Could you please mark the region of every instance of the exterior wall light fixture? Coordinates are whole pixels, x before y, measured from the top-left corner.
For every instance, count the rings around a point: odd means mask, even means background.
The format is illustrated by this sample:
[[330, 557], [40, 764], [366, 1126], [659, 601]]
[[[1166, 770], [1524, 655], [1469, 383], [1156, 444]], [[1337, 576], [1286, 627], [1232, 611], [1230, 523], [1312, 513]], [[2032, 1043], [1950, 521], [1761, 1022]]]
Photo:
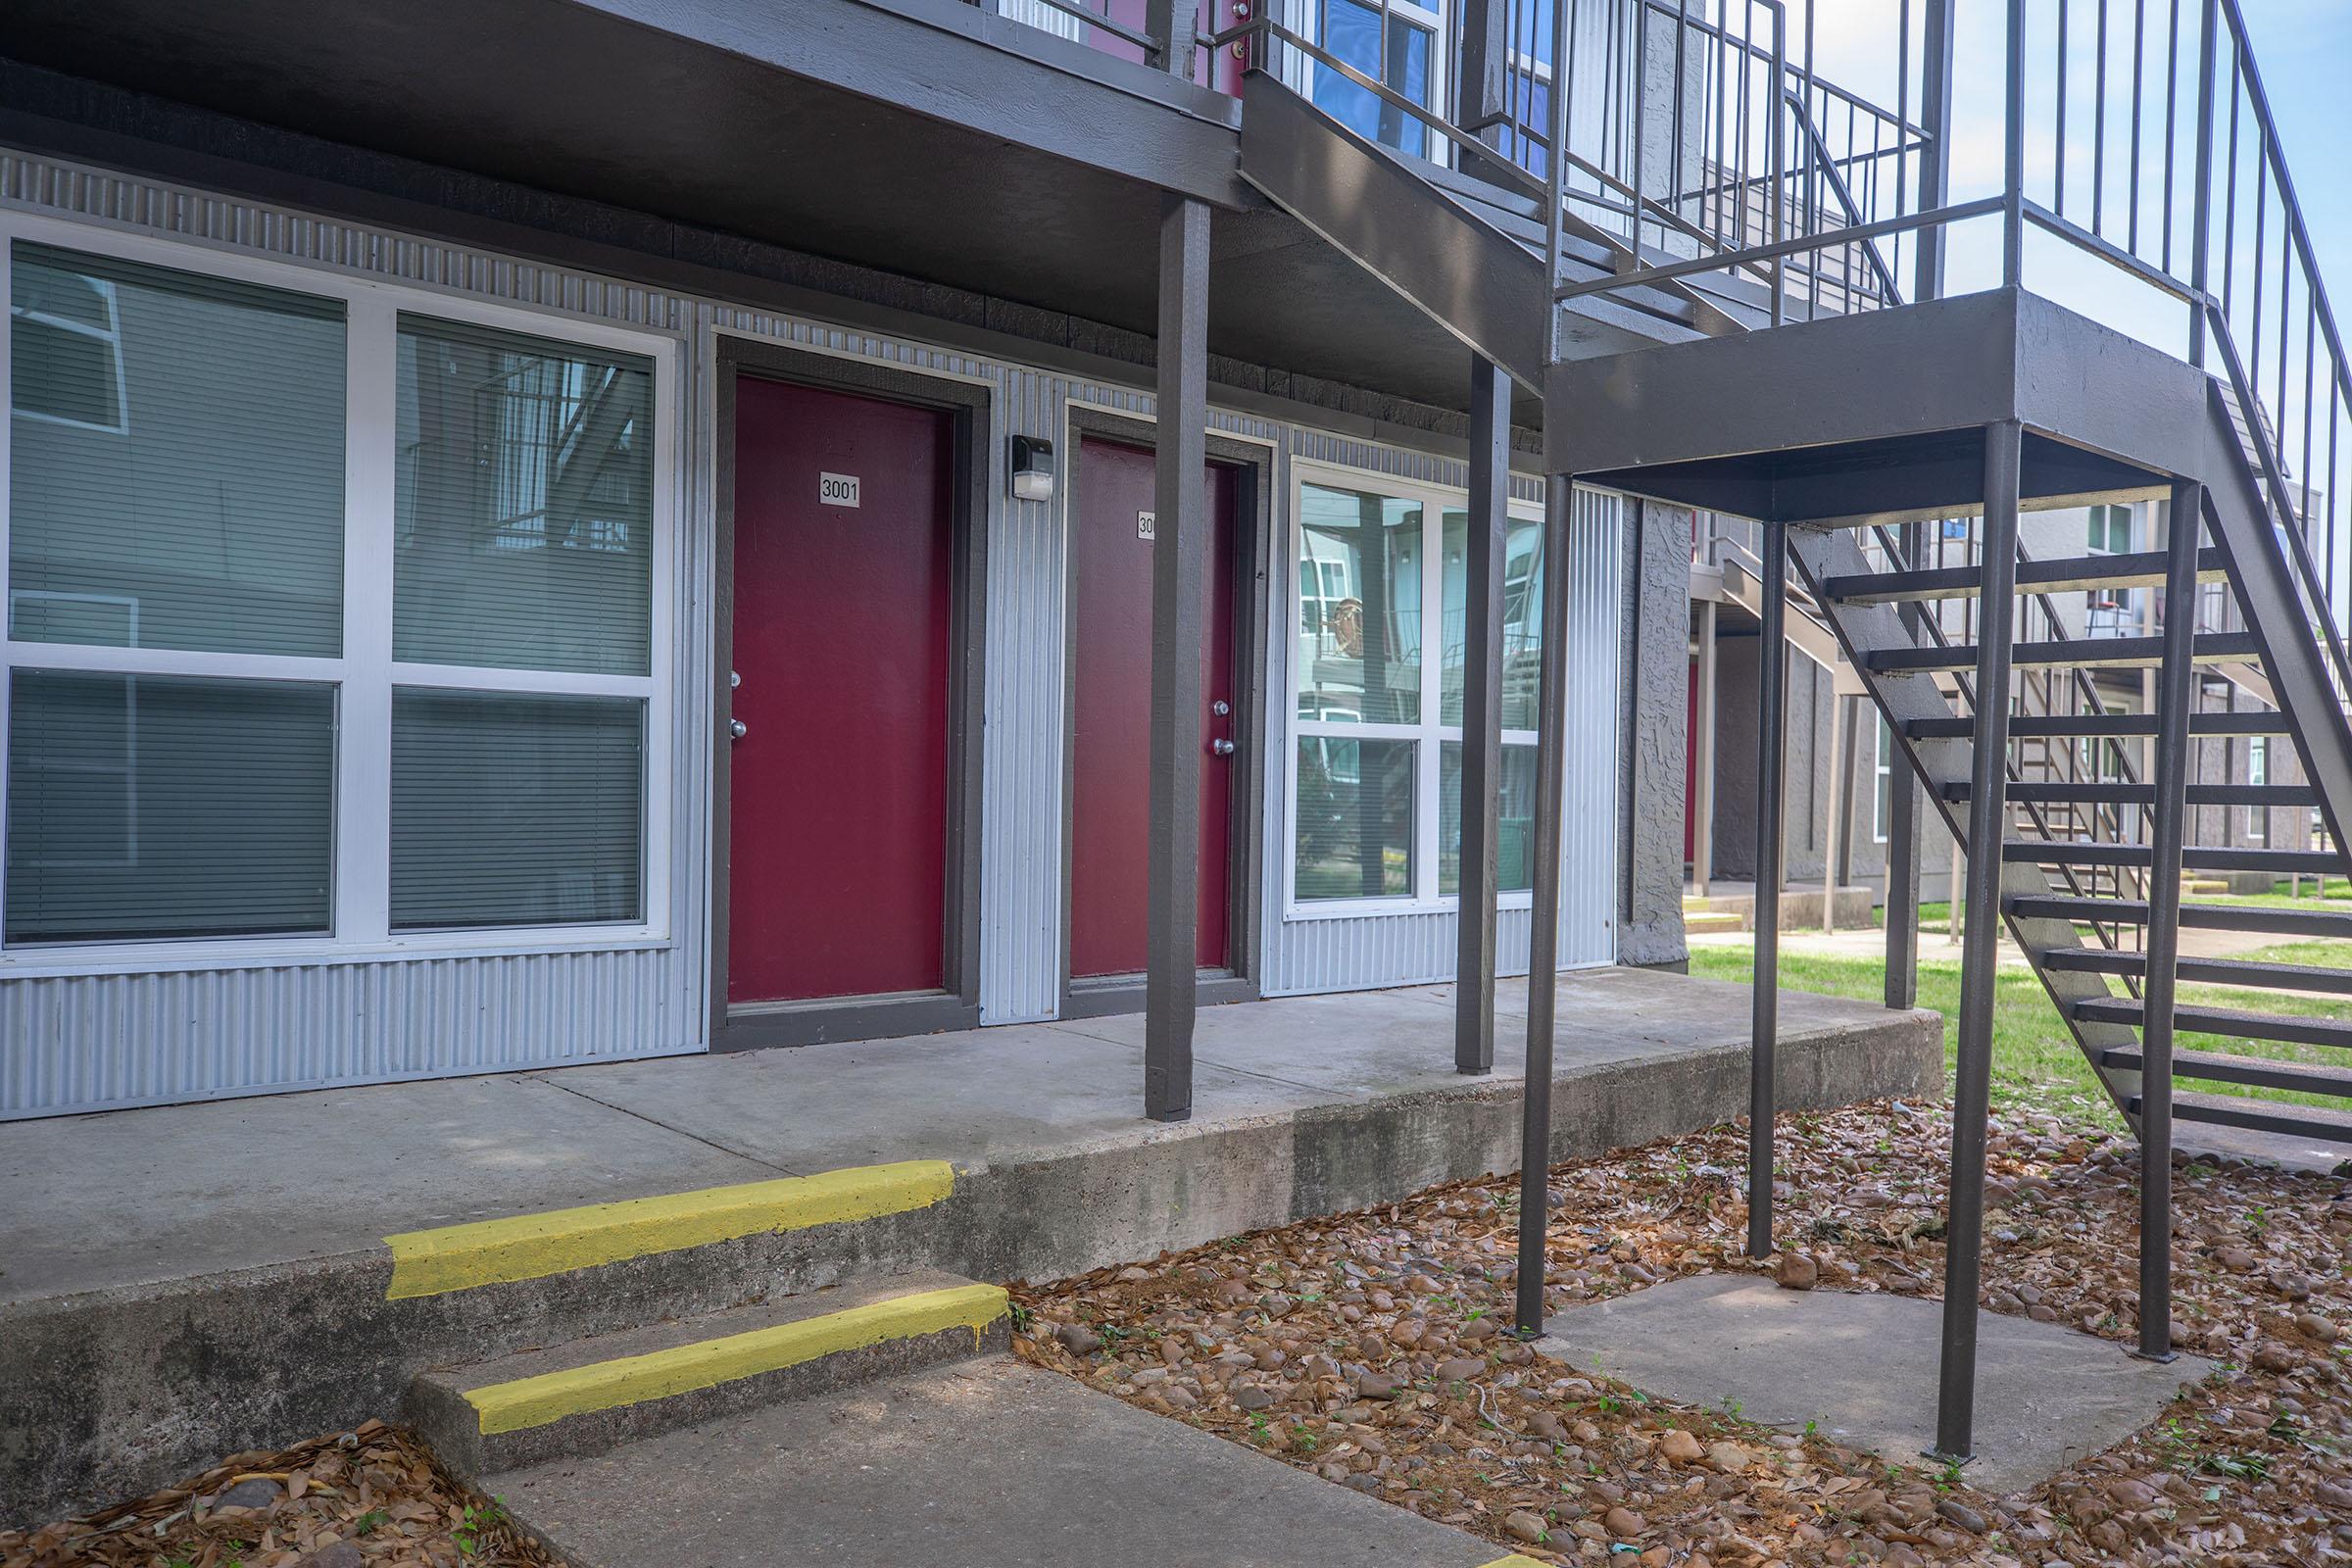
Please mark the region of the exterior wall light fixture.
[[1052, 500], [1054, 489], [1054, 460], [1053, 443], [1035, 436], [1013, 435], [1010, 441], [1010, 493], [1016, 499], [1041, 502]]

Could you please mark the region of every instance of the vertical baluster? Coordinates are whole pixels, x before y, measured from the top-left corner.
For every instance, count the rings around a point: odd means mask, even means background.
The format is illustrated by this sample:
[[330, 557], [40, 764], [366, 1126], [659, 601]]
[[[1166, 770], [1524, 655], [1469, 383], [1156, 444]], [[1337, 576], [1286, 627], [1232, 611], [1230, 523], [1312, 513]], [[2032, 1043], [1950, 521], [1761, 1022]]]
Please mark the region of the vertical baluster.
[[1638, 258], [1642, 244], [1642, 216], [1648, 193], [1644, 175], [1648, 122], [1646, 112], [1648, 75], [1648, 0], [1636, 0], [1636, 24], [1632, 47], [1633, 60], [1632, 172], [1633, 246]]
[[[2253, 253], [2249, 265], [2253, 290], [2248, 337], [2250, 349], [2246, 385], [2249, 392], [2258, 394], [2262, 380], [2264, 298], [2267, 275], [2264, 261], [2267, 248], [2268, 166], [2266, 137], [2258, 124], [2255, 128], [2254, 155], [2258, 173], [2255, 193]], [[2245, 410], [2250, 429], [2260, 434], [2257, 409]]]
[[2313, 493], [2311, 466], [2315, 418], [2313, 407], [2314, 378], [2316, 367], [2317, 307], [2319, 291], [2315, 278], [2307, 277], [2305, 286], [2306, 300], [2305, 342], [2306, 351], [2302, 405], [2302, 434], [2301, 462], [2297, 470], [2302, 480], [2303, 530], [2308, 539], [2310, 531], [2309, 501]]
[[2056, 62], [2057, 92], [2055, 117], [2055, 182], [2052, 211], [2065, 216], [2065, 185], [2067, 167], [2067, 122], [2069, 95], [2068, 86], [2070, 26], [2069, 0], [2058, 0], [2057, 16], [2058, 27]]
[[[2167, 37], [2165, 138], [2161, 214], [2162, 218], [2161, 268], [2169, 274], [2173, 268], [2174, 229], [2176, 219], [2174, 204], [2178, 134], [2177, 112], [2180, 70], [2180, 0], [2169, 0], [2170, 8]], [[2192, 304], [2192, 315], [2197, 314], [2198, 308]]]
[[1713, 220], [1711, 232], [1716, 250], [1726, 249], [1725, 209], [1727, 192], [1737, 192], [1740, 187], [1730, 182], [1727, 156], [1728, 127], [1726, 118], [1730, 74], [1734, 58], [1732, 53], [1727, 0], [1717, 0], [1713, 77], [1714, 158], [1711, 173]]
[[[1744, 47], [1739, 56], [1740, 68], [1735, 92], [1735, 111], [1739, 128], [1735, 148], [1740, 177], [1736, 185], [1735, 245], [1742, 250], [1748, 246], [1748, 211], [1750, 202], [1751, 174], [1754, 166], [1749, 112], [1750, 89], [1754, 72], [1753, 55]], [[1755, 22], [1755, 0], [1743, 0], [1742, 45], [1752, 47]]]
[[2095, 234], [2103, 233], [2105, 172], [2104, 160], [2106, 123], [2108, 119], [2107, 75], [2109, 20], [2109, 0], [2097, 0], [2092, 102], [2093, 122], [2093, 183], [2091, 230]]
[[2023, 125], [2025, 110], [2025, 0], [2010, 0], [2007, 35], [2003, 240], [2003, 285], [2016, 287], [2022, 279], [2024, 156], [2023, 151]]
[[[2233, 314], [2235, 259], [2234, 237], [2238, 205], [2239, 124], [2238, 64], [2233, 48], [2229, 98], [2230, 122], [2226, 170], [2227, 180], [2222, 241], [2223, 285], [2222, 290], [2223, 314], [2225, 326]], [[2208, 0], [2208, 31], [2212, 27], [2212, 10], [2215, 0]]]
[[1670, 123], [1673, 140], [1667, 209], [1670, 216], [1681, 216], [1687, 186], [1685, 167], [1689, 0], [1677, 0], [1671, 89], [1674, 96]]
[[[1786, 15], [1776, 8], [1769, 12], [1773, 37], [1770, 75], [1760, 96], [1767, 108], [1768, 158], [1772, 197], [1765, 216], [1769, 226], [1768, 243], [1777, 245], [1786, 235], [1786, 116], [1783, 111], [1781, 94], [1786, 69]], [[1786, 311], [1786, 258], [1776, 257], [1771, 264], [1771, 325], [1782, 325]]]
[[[1821, 145], [1814, 134], [1803, 135], [1800, 150], [1805, 162], [1800, 232], [1809, 236], [1821, 232], [1819, 214]], [[1805, 21], [1799, 98], [1800, 124], [1812, 125], [1815, 100], [1815, 13], [1818, 7], [1808, 0]], [[1808, 320], [1819, 315], [1822, 258], [1818, 250], [1807, 254]]]
[[2145, 0], [2133, 0], [2132, 78], [2130, 98], [2131, 112], [2130, 159], [2127, 186], [2128, 206], [2128, 247], [2135, 256], [2138, 252], [2141, 171], [2141, 102], [2144, 94], [2145, 45]]
[[[1913, 0], [1901, 0], [1898, 20], [1897, 97], [1894, 135], [1894, 210], [1889, 216], [1900, 217], [1905, 214], [1908, 191], [1910, 71]], [[1895, 276], [1901, 277], [1903, 269], [1903, 247], [1908, 234], [1898, 231], [1894, 238], [1889, 262]], [[1874, 152], [1878, 144], [1874, 135]]]

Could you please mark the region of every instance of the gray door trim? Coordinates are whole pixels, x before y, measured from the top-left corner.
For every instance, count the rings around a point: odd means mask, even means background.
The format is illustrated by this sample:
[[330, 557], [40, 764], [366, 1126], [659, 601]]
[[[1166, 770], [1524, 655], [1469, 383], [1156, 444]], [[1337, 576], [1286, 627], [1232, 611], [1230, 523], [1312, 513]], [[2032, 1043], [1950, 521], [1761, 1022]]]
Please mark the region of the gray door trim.
[[[1228, 926], [1231, 968], [1200, 971], [1197, 1005], [1259, 1000], [1262, 993], [1261, 946], [1264, 803], [1269, 759], [1260, 755], [1266, 686], [1265, 626], [1270, 576], [1275, 452], [1272, 448], [1209, 434], [1205, 447], [1211, 461], [1240, 470], [1241, 493], [1235, 539], [1234, 665], [1237, 673], [1232, 732], [1243, 776], [1233, 793], [1229, 827]], [[1076, 647], [1073, 615], [1065, 617], [1063, 646], [1062, 815], [1059, 938], [1056, 945], [1060, 1018], [1069, 1019], [1137, 1013], [1146, 1005], [1144, 973], [1073, 980], [1069, 957], [1074, 809]], [[1156, 425], [1072, 403], [1067, 411], [1063, 514], [1066, 532], [1074, 534], [1082, 468], [1082, 437], [1091, 435], [1149, 450], [1156, 448]], [[1078, 586], [1076, 550], [1064, 547], [1064, 604], [1075, 606]]]
[[[760, 340], [721, 336], [716, 354], [716, 512], [711, 684], [712, 805], [710, 822], [710, 1039], [713, 1052], [888, 1037], [976, 1027], [979, 1022], [980, 843], [985, 629], [986, 539], [993, 460], [989, 447], [991, 390], [983, 385], [821, 355]], [[731, 807], [729, 764], [734, 591], [736, 388], [745, 375], [853, 393], [949, 413], [953, 417], [952, 563], [947, 895], [942, 911], [946, 985], [939, 991], [730, 1006], [726, 1001]]]

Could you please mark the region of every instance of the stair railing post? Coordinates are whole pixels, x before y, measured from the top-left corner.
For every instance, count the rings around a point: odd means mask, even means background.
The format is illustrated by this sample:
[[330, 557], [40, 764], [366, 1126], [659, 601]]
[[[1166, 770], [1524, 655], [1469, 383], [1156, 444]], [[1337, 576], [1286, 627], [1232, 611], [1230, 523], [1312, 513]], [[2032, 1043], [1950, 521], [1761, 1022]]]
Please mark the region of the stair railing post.
[[[1886, 941], [1886, 1005], [1894, 1009], [1909, 1009], [1917, 1002], [1917, 928], [1923, 847], [1920, 784], [1906, 758], [1891, 758], [1888, 776], [1889, 813], [1885, 929]], [[1922, 562], [1920, 523], [1901, 524], [1896, 535], [1901, 558], [1896, 569], [1916, 569]], [[1923, 617], [1916, 603], [1904, 603], [1899, 617], [1910, 645], [1919, 644]]]
[[1464, 622], [1455, 1034], [1457, 1073], [1484, 1074], [1494, 1070], [1494, 1006], [1504, 580], [1508, 530], [1510, 377], [1484, 356], [1473, 356]]
[[[1933, 141], [1923, 154], [1918, 199], [1920, 212], [1932, 212], [1947, 204], [1950, 185], [1949, 126], [1952, 119], [1955, 19], [1955, 0], [1926, 0], [1923, 21], [1921, 129]], [[1939, 224], [1921, 227], [1917, 240], [1915, 299], [1923, 302], [1942, 297], [1947, 236]]]
[[1973, 1452], [1973, 1421], [1994, 1004], [1998, 971], [2003, 847], [2008, 821], [2007, 761], [2018, 544], [2022, 429], [2014, 419], [1985, 427], [1981, 595], [1975, 678], [1975, 724], [1966, 868], [1969, 913], [1962, 963], [1936, 1455], [1946, 1460], [1966, 1460]]
[[1761, 1258], [1772, 1252], [1772, 1229], [1780, 913], [1785, 817], [1788, 524], [1775, 520], [1762, 523], [1760, 574], [1763, 597], [1759, 641], [1756, 858], [1754, 904], [1754, 962], [1751, 989], [1751, 1046], [1747, 1251], [1751, 1257]]
[[[1506, 89], [1510, 47], [1508, 0], [1458, 0], [1461, 40], [1455, 68], [1453, 118], [1454, 125], [1493, 149], [1500, 146], [1502, 122], [1507, 116]], [[1459, 155], [1461, 172], [1478, 178], [1489, 178], [1480, 154], [1461, 148]], [[1508, 160], [1496, 150], [1494, 160], [1507, 166]]]
[[1199, 0], [1147, 0], [1145, 15], [1145, 31], [1154, 42], [1148, 61], [1152, 67], [1188, 80], [1192, 79], [1198, 41]]
[[2171, 1361], [2171, 1270], [2174, 1021], [2192, 696], [2198, 680], [2193, 662], [2198, 587], [2198, 545], [2202, 527], [2203, 486], [2190, 480], [2173, 485], [2165, 594], [2164, 645], [2153, 788], [2140, 1078], [2139, 1357]]
[[1150, 1119], [1178, 1122], [1191, 1116], [1197, 976], [1200, 778], [1203, 744], [1202, 680], [1199, 650], [1207, 598], [1207, 541], [1205, 521], [1206, 323], [1210, 212], [1204, 203], [1171, 193], [1163, 198], [1159, 247], [1156, 389], [1155, 535], [1152, 552], [1152, 683], [1148, 843], [1148, 945], [1146, 998], [1145, 1108]]
[[2211, 234], [2217, 53], [2218, 0], [2201, 0], [2197, 122], [2193, 148], [2195, 160], [2191, 245], [2191, 283], [2189, 358], [2192, 367], [2205, 368], [2207, 353], [2207, 319]]
[[1534, 855], [1520, 1175], [1520, 1204], [1514, 1324], [1519, 1336], [1530, 1339], [1543, 1331], [1553, 1082], [1554, 1019], [1561, 886], [1562, 812], [1564, 808], [1566, 651], [1576, 507], [1570, 474], [1546, 475], [1543, 576]]
[[[2016, 287], [2022, 282], [2024, 237], [2026, 10], [2025, 0], [2009, 0], [2006, 77], [2003, 230], [2003, 286]], [[2064, 158], [2065, 148], [2058, 148], [2058, 157]]]

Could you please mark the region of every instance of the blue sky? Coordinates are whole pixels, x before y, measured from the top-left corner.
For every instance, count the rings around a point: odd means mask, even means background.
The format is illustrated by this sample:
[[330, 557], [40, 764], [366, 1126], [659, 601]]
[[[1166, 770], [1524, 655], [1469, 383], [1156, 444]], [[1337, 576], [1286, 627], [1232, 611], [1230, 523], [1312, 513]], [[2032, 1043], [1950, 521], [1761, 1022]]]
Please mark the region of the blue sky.
[[[2239, 0], [2331, 297], [2352, 306], [2352, 174], [2342, 153], [2352, 138], [2352, 0]], [[1996, 188], [2002, 151], [2001, 100], [2007, 6], [2000, 0], [1959, 0], [1961, 33], [1956, 45], [1957, 105], [1953, 143], [1956, 194], [1963, 198]], [[1801, 36], [1807, 6], [1818, 7], [1817, 67], [1822, 75], [1892, 104], [1895, 0], [1788, 0], [1792, 55]], [[2160, 299], [2102, 264], [2059, 253], [2057, 243], [2037, 241], [2030, 254], [2030, 281], [2037, 290], [2156, 342], [2173, 335], [2184, 309]], [[2087, 142], [2082, 131], [2090, 98], [2096, 0], [2075, 0], [2069, 76], [2073, 79], [2069, 217], [2088, 183]], [[1954, 237], [1952, 287], [1965, 290], [1997, 281], [1997, 227], [1982, 222]], [[2034, 58], [2029, 74], [2044, 85], [2043, 113], [2054, 96], [2054, 0], [2031, 0]], [[2110, 0], [2113, 82], [2121, 102], [2122, 66], [2133, 0]], [[2050, 133], [2046, 120], [2029, 182], [2047, 200]], [[2198, 0], [2180, 0], [2186, 50], [2193, 54]], [[2145, 0], [2152, 39], [2160, 37], [2171, 0]]]

